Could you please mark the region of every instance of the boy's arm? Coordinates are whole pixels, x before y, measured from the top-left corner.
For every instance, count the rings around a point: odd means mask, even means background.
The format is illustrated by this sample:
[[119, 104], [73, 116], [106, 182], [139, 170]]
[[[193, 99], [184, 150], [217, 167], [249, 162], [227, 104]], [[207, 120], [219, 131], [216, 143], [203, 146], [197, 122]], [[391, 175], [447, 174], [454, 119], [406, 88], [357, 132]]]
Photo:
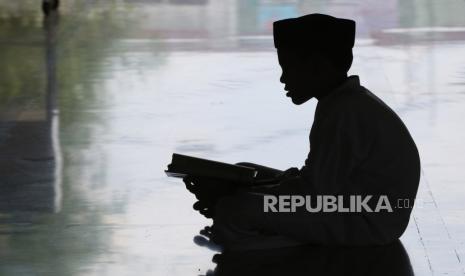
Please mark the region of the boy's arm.
[[294, 183], [300, 182], [300, 172], [298, 168], [293, 167], [288, 169], [282, 173], [273, 178], [260, 180], [256, 181], [254, 185], [248, 188], [247, 187], [247, 192], [261, 193], [266, 194], [281, 194], [282, 192], [283, 186], [293, 186], [295, 187]]

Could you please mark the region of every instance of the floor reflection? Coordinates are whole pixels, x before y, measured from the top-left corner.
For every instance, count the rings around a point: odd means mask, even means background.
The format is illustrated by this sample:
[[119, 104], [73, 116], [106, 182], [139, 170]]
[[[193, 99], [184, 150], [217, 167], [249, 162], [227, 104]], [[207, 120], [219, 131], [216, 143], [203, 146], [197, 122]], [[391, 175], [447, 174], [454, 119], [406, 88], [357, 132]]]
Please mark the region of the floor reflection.
[[58, 22], [57, 14], [53, 14], [43, 21], [44, 34], [45, 66], [44, 70], [46, 77], [44, 94], [35, 98], [38, 103], [34, 108], [25, 110], [15, 110], [17, 114], [0, 116], [0, 139], [4, 138], [0, 143], [0, 151], [3, 155], [0, 159], [0, 212], [6, 213], [23, 212], [58, 212], [61, 206], [61, 162], [58, 133], [57, 85], [56, 74], [56, 29]]
[[210, 271], [205, 275], [210, 276], [220, 276], [239, 275], [243, 276], [262, 275], [266, 276], [275, 275], [313, 275], [338, 276], [342, 275], [365, 276], [412, 276], [414, 275], [410, 262], [409, 257], [400, 241], [389, 245], [376, 247], [360, 247], [356, 248], [346, 247], [329, 247], [309, 246], [261, 251], [253, 251], [233, 253], [227, 253], [215, 255], [213, 260], [217, 265], [214, 271]]

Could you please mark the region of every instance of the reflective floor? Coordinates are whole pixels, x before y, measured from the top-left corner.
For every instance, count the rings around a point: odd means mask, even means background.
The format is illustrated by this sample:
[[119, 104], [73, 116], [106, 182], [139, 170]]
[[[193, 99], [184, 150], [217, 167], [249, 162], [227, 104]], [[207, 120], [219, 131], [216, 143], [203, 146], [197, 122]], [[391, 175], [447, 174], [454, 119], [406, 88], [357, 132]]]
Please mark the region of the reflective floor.
[[[59, 15], [44, 20], [35, 0], [0, 1], [0, 275], [249, 275], [281, 275], [285, 272], [324, 275], [412, 275], [465, 275], [465, 187], [465, 156], [463, 120], [465, 111], [465, 2], [458, 0], [315, 1], [183, 0], [64, 0]], [[179, 180], [167, 178], [163, 172], [174, 151], [229, 162], [250, 161], [281, 169], [302, 165], [308, 150], [308, 135], [312, 121], [315, 102], [295, 108], [285, 96], [279, 80], [280, 71], [272, 41], [272, 21], [312, 12], [318, 12], [355, 19], [358, 24], [354, 63], [350, 73], [359, 75], [362, 83], [394, 108], [409, 128], [419, 147], [423, 168], [420, 190], [410, 225], [399, 244], [370, 251], [344, 251], [321, 248], [264, 253], [269, 259], [258, 256], [223, 256], [212, 261], [215, 252], [193, 244], [193, 237], [209, 222], [191, 209], [194, 199]], [[286, 260], [291, 255], [293, 262], [269, 262], [273, 260]]]

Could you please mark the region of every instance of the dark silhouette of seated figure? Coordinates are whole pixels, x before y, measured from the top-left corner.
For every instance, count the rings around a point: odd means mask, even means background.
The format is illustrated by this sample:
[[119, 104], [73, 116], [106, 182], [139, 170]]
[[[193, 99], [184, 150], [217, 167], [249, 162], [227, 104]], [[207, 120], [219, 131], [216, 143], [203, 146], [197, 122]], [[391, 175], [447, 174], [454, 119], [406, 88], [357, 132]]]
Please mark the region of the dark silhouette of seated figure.
[[[259, 179], [275, 179], [277, 185], [234, 189], [234, 183], [219, 185], [214, 180], [186, 178], [187, 187], [200, 199], [193, 207], [208, 217], [212, 217], [214, 222], [210, 232], [210, 241], [219, 244], [225, 249], [249, 249], [281, 247], [305, 243], [329, 245], [383, 245], [397, 240], [406, 229], [419, 183], [420, 169], [419, 155], [414, 142], [403, 122], [385, 103], [360, 84], [359, 76], [347, 76], [353, 60], [352, 52], [355, 38], [355, 21], [318, 14], [312, 14], [301, 17], [274, 22], [274, 41], [282, 71], [281, 82], [285, 85], [286, 95], [298, 106], [313, 98], [318, 100], [310, 136], [310, 151], [304, 165], [300, 169], [294, 168], [282, 171], [250, 163], [239, 163], [257, 169]], [[264, 194], [283, 195], [342, 195], [346, 198], [353, 195], [380, 197], [386, 195], [392, 207], [392, 212], [355, 212], [311, 213], [302, 208], [293, 213], [264, 212]], [[398, 202], [410, 202], [410, 208], [396, 208]], [[229, 188], [218, 190], [219, 186]]]

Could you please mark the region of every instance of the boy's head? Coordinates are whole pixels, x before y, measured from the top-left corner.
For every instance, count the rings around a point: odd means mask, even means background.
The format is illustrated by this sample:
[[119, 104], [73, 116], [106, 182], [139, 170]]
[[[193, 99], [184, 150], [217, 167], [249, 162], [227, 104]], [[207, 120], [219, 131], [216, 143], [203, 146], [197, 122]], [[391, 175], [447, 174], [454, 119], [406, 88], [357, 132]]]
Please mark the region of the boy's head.
[[281, 82], [285, 84], [285, 90], [288, 91], [287, 96], [291, 97], [294, 104], [301, 104], [314, 97], [321, 96], [336, 81], [346, 77], [352, 63], [352, 49], [354, 45], [355, 33], [355, 22], [347, 19], [341, 19], [326, 15], [320, 14], [311, 14], [302, 17], [287, 19], [274, 22], [274, 42], [277, 49], [279, 62], [282, 68]]

